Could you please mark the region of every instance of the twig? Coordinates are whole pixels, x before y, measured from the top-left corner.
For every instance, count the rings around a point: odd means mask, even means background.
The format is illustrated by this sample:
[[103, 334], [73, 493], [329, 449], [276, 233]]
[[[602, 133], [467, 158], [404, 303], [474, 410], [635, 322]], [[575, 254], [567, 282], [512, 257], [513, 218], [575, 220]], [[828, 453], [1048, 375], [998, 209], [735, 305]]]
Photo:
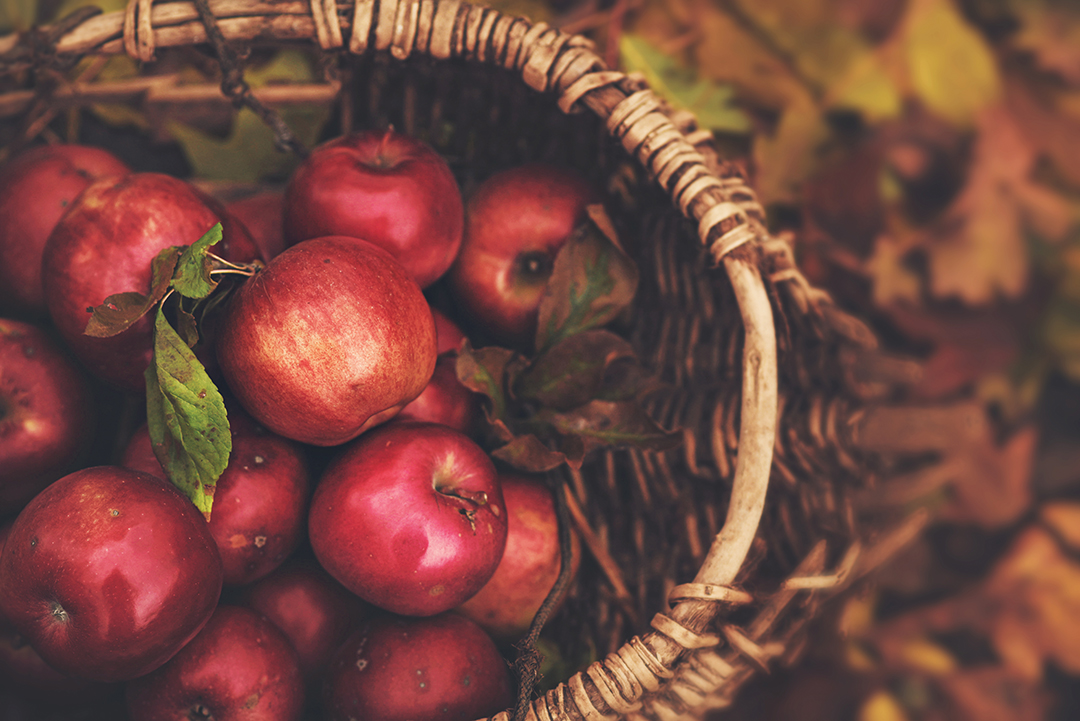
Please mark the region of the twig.
[[307, 156], [307, 150], [277, 112], [268, 107], [252, 94], [250, 88], [244, 79], [242, 68], [238, 63], [234, 54], [227, 44], [215, 17], [208, 4], [208, 0], [193, 0], [220, 63], [223, 77], [221, 85], [222, 92], [233, 100], [237, 107], [246, 107], [253, 111], [274, 132], [275, 144], [278, 149], [285, 152], [290, 151], [301, 157]]

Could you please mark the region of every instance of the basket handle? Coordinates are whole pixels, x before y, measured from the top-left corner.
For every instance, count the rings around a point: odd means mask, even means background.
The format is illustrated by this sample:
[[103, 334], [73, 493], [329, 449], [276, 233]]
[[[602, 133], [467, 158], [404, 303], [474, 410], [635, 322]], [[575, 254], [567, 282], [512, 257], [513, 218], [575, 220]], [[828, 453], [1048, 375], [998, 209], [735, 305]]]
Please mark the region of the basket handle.
[[[209, 6], [226, 41], [309, 40], [328, 50], [346, 46], [353, 52], [386, 51], [400, 60], [414, 53], [441, 59], [457, 58], [501, 66], [519, 73], [525, 83], [539, 92], [552, 92], [564, 113], [591, 111], [606, 123], [609, 133], [650, 172], [684, 216], [698, 224], [698, 234], [717, 264], [723, 264], [733, 287], [744, 325], [741, 429], [735, 476], [727, 517], [693, 583], [680, 587], [679, 601], [668, 614], [654, 619], [654, 631], [632, 639], [620, 649], [532, 703], [525, 718], [545, 721], [614, 719], [637, 711], [646, 692], [657, 690], [689, 650], [720, 643], [719, 637], [702, 633], [724, 608], [743, 598], [730, 588], [745, 560], [760, 523], [770, 473], [778, 413], [777, 352], [772, 309], [760, 270], [759, 244], [765, 237], [762, 208], [737, 172], [719, 174], [709, 171], [705, 158], [671, 120], [662, 101], [640, 81], [606, 67], [588, 39], [461, 0], [318, 0], [270, 3], [263, 0], [209, 0]], [[141, 60], [151, 60], [156, 47], [206, 43], [208, 35], [192, 2], [152, 4], [152, 0], [129, 0], [129, 11], [96, 16], [77, 25], [56, 41], [56, 55], [129, 53]], [[502, 712], [494, 721], [509, 721], [509, 712]]]

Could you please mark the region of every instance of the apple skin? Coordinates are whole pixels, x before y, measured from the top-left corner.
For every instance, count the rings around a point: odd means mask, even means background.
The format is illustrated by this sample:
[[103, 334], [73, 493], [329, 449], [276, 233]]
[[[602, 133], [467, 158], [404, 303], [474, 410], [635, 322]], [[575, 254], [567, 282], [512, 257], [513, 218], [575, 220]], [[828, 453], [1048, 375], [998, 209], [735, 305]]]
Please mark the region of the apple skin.
[[155, 477], [115, 466], [99, 466], [77, 471], [51, 484], [31, 501], [16, 518], [0, 557], [0, 609], [50, 666], [65, 674], [97, 681], [122, 681], [146, 674], [167, 661], [202, 628], [216, 606], [223, 585], [220, 556], [201, 513], [175, 487]]
[[350, 636], [339, 649], [329, 667], [324, 688], [324, 703], [330, 720], [375, 719], [382, 721], [470, 721], [491, 716], [510, 707], [513, 701], [507, 664], [489, 637], [477, 626], [466, 618], [450, 613], [421, 619], [385, 615], [372, 619]]
[[362, 436], [342, 451], [325, 470], [313, 496], [309, 518], [309, 539], [320, 564], [350, 591], [380, 608], [403, 615], [431, 616], [455, 607], [479, 590], [495, 570], [502, 555], [506, 537], [506, 514], [495, 468], [484, 450], [462, 433], [438, 424], [402, 422], [390, 424]]
[[389, 253], [369, 243], [337, 235], [305, 241], [286, 250], [234, 293], [218, 326], [217, 359], [228, 385], [244, 409], [263, 425], [286, 438], [321, 446], [340, 445], [392, 417], [423, 391], [434, 371], [436, 356], [435, 326], [430, 309], [419, 287]]
[[437, 339], [437, 353], [441, 355], [450, 351], [456, 351], [460, 349], [462, 342], [466, 337], [457, 324], [446, 315], [433, 307], [432, 314], [435, 322]]
[[[50, 708], [63, 708], [101, 701], [116, 691], [118, 685], [106, 684], [74, 678], [60, 673], [46, 664], [37, 652], [15, 629], [7, 618], [0, 612], [0, 699], [5, 698], [5, 693], [23, 700], [44, 705]], [[12, 524], [12, 520], [0, 525], [0, 554]]]
[[226, 203], [226, 209], [235, 217], [243, 223], [262, 252], [262, 257], [268, 261], [282, 252], [285, 248], [283, 224], [284, 204], [284, 191], [267, 191]]
[[468, 435], [473, 433], [481, 413], [480, 396], [460, 383], [456, 373], [456, 353], [438, 357], [433, 376], [426, 387], [418, 397], [403, 408], [394, 421], [416, 421], [438, 423], [448, 426]]
[[426, 287], [443, 275], [452, 264], [460, 248], [464, 222], [464, 212], [460, 189], [446, 161], [431, 147], [416, 138], [389, 130], [370, 130], [345, 135], [316, 147], [291, 178], [285, 193], [284, 223], [286, 243], [291, 245], [304, 240], [327, 235], [343, 235], [362, 239], [384, 248], [402, 263], [421, 287]]
[[260, 258], [259, 250], [245, 228], [224, 210], [223, 206], [185, 181], [158, 173], [138, 173], [98, 180], [87, 187], [53, 229], [43, 253], [42, 275], [50, 316], [67, 344], [92, 373], [113, 385], [131, 392], [142, 392], [145, 386], [143, 373], [151, 360], [152, 312], [121, 333], [109, 338], [95, 338], [83, 334], [90, 316], [86, 309], [100, 305], [109, 295], [127, 291], [148, 292], [150, 285], [152, 260], [163, 248], [192, 244], [220, 220], [223, 226], [223, 239], [214, 249], [215, 254], [235, 262], [247, 262]]
[[152, 673], [129, 682], [126, 689], [128, 708], [132, 721], [176, 721], [180, 719], [210, 718], [216, 721], [294, 721], [300, 717], [304, 701], [304, 687], [297, 655], [283, 632], [267, 619], [247, 608], [220, 604], [202, 631], [167, 663]]
[[586, 218], [586, 207], [597, 200], [597, 194], [583, 178], [568, 169], [541, 163], [532, 163], [497, 172], [479, 186], [467, 203], [465, 233], [458, 257], [447, 276], [455, 301], [467, 317], [501, 344], [524, 350], [531, 349], [535, 338], [538, 310], [556, 255], [571, 234]]
[[309, 683], [322, 676], [333, 654], [345, 638], [371, 611], [366, 604], [342, 586], [314, 562], [295, 560], [289, 562], [247, 588], [243, 596], [243, 604], [266, 617], [281, 629], [289, 639], [298, 654], [302, 671]]
[[73, 144], [41, 146], [24, 151], [0, 168], [0, 312], [38, 318], [48, 316], [41, 275], [43, 249], [50, 234], [57, 222], [73, 201], [90, 183], [99, 178], [130, 173], [128, 166], [108, 151], [98, 148]]
[[[505, 474], [499, 477], [508, 516], [508, 532], [506, 548], [502, 559], [493, 576], [478, 593], [455, 610], [476, 622], [498, 643], [507, 644], [516, 641], [528, 631], [533, 619], [559, 575], [561, 564], [557, 515], [551, 491], [541, 479]], [[576, 575], [581, 556], [580, 542], [576, 534], [571, 532], [571, 575]]]
[[[299, 545], [303, 538], [311, 486], [302, 452], [297, 444], [261, 429], [233, 408], [229, 413], [232, 445], [228, 466], [217, 481], [209, 527], [222, 559], [224, 584], [245, 585], [265, 576], [283, 563]], [[132, 435], [120, 465], [165, 478], [166, 474], [154, 454], [147, 426], [143, 425]]]
[[55, 341], [36, 325], [0, 318], [0, 516], [17, 511], [46, 486], [70, 471], [85, 454], [93, 438], [94, 418], [92, 395], [83, 372]]

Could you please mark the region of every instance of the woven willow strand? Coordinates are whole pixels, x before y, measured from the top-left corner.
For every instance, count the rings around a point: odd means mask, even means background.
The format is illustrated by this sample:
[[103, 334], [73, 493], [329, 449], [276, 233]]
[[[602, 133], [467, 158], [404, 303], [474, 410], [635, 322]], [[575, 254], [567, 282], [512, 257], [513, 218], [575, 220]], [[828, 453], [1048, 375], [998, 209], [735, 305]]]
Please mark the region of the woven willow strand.
[[[347, 33], [349, 50], [357, 54], [373, 48], [402, 59], [414, 53], [441, 59], [456, 58], [497, 65], [519, 73], [523, 81], [538, 92], [552, 94], [564, 113], [591, 111], [607, 123], [608, 131], [647, 169], [686, 217], [698, 223], [698, 235], [731, 280], [745, 329], [739, 450], [728, 515], [693, 582], [695, 588], [729, 589], [743, 564], [760, 522], [771, 466], [778, 411], [776, 341], [771, 307], [758, 266], [758, 253], [745, 250], [766, 239], [760, 224], [762, 212], [751, 190], [737, 180], [719, 178], [708, 170], [701, 154], [669, 118], [660, 100], [640, 83], [605, 67], [589, 40], [458, 0], [369, 0], [266, 3], [255, 0], [209, 0], [210, 9], [226, 41], [308, 40], [329, 51], [344, 46]], [[703, 631], [739, 593], [732, 589], [714, 594], [689, 593], [653, 624], [658, 630], [630, 639], [621, 649], [532, 703], [526, 718], [540, 720], [615, 719], [637, 712], [645, 696], [664, 687], [690, 649], [716, 645], [721, 639]], [[59, 39], [56, 54], [123, 53], [145, 62], [153, 58], [157, 48], [205, 43], [208, 37], [193, 3], [130, 0], [127, 11], [90, 18]], [[768, 656], [735, 628], [723, 628], [728, 642], [754, 658]], [[506, 721], [505, 711], [494, 718]]]

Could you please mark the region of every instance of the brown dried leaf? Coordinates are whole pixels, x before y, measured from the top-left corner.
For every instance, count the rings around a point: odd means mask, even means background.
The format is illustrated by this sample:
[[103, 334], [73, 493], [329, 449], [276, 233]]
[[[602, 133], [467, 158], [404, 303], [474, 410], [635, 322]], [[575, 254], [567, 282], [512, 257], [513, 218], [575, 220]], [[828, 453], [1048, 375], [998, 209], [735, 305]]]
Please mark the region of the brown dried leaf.
[[[994, 105], [980, 114], [977, 121], [978, 133], [967, 183], [938, 224], [931, 228], [927, 244], [930, 262], [931, 290], [935, 297], [957, 297], [971, 305], [987, 304], [999, 294], [1012, 298], [1019, 296], [1027, 287], [1029, 259], [1023, 232], [1029, 213], [1044, 214], [1048, 203], [1046, 189], [1034, 183], [1030, 178], [1036, 155], [1005, 105]], [[1054, 227], [1067, 227], [1067, 222]]]
[[610, 366], [617, 361], [633, 357], [634, 352], [630, 342], [607, 330], [592, 330], [573, 335], [548, 349], [520, 374], [515, 390], [520, 397], [534, 400], [545, 406], [559, 410], [567, 410], [581, 405], [596, 397]]

